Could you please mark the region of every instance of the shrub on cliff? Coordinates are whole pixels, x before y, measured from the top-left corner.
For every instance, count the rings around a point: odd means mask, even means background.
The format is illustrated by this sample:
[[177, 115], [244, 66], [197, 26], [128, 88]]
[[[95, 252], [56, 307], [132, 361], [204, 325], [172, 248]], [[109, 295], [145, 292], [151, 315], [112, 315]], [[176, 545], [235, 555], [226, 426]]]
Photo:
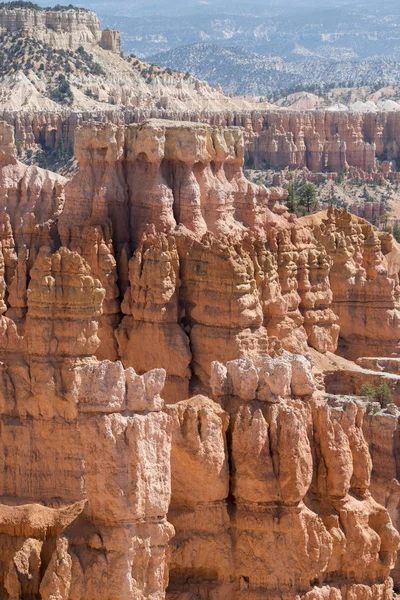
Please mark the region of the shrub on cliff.
[[54, 77], [60, 73], [64, 75], [77, 72], [81, 75], [87, 75], [106, 76], [103, 68], [94, 60], [93, 56], [85, 51], [82, 47], [76, 51], [56, 50], [44, 42], [27, 37], [21, 39], [20, 32], [5, 34], [0, 45], [0, 77], [21, 71], [29, 77], [31, 71], [41, 73], [41, 79], [47, 79], [52, 81]]
[[394, 224], [392, 232], [393, 236], [397, 242], [400, 242], [400, 226], [399, 222], [395, 221], [397, 222]]
[[5, 8], [9, 9], [20, 8], [26, 8], [34, 10], [43, 10], [41, 6], [28, 1], [18, 0], [16, 1], [12, 1], [8, 2], [0, 3], [0, 9]]
[[368, 397], [372, 401], [379, 402], [382, 408], [393, 402], [393, 401], [390, 389], [386, 383], [383, 383], [375, 387], [370, 384], [363, 385], [360, 391], [360, 395]]
[[288, 186], [288, 196], [286, 202], [287, 207], [290, 213], [296, 213], [297, 207], [297, 202], [295, 186], [292, 182]]
[[73, 99], [73, 95], [69, 81], [66, 79], [65, 75], [61, 74], [56, 78], [56, 84], [55, 88], [51, 90], [50, 94], [50, 98], [56, 102], [67, 105], [72, 105]]

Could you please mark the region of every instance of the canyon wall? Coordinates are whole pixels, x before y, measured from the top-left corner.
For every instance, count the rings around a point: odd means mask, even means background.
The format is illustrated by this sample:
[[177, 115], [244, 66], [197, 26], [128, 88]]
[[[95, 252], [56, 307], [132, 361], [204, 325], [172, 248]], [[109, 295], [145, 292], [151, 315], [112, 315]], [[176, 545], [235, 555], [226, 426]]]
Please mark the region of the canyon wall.
[[[289, 215], [281, 202], [286, 192], [249, 183], [243, 174], [244, 142], [240, 129], [154, 120], [135, 125], [85, 124], [75, 131], [75, 152], [80, 171], [69, 180], [45, 170], [18, 163], [12, 127], [0, 122], [0, 465], [0, 596], [6, 598], [133, 600], [257, 599], [316, 600], [392, 600], [392, 572], [400, 539], [385, 508], [389, 471], [377, 480], [381, 456], [391, 452], [389, 443], [375, 448], [379, 423], [361, 400], [327, 397], [314, 373], [307, 353], [336, 351], [339, 335], [348, 343], [354, 306], [359, 303], [361, 319], [371, 324], [363, 339], [356, 337], [353, 352], [364, 356], [371, 341], [391, 328], [392, 335], [384, 337], [384, 352], [398, 355], [398, 250], [392, 239], [344, 212], [331, 211], [312, 224]], [[388, 506], [396, 525], [398, 513]]]
[[81, 46], [88, 51], [94, 46], [99, 44], [106, 49], [115, 52], [120, 52], [119, 33], [108, 30], [102, 32], [99, 20], [95, 12], [83, 9], [76, 9], [51, 10], [43, 9], [1, 7], [0, 12], [0, 38], [6, 33], [25, 35], [43, 42], [57, 50], [76, 50]]
[[177, 532], [171, 543], [172, 553], [167, 598], [267, 598], [310, 599], [391, 598], [386, 576], [395, 559], [398, 537], [385, 511], [373, 500], [369, 491], [372, 463], [362, 428], [365, 417], [365, 404], [352, 400], [327, 399], [317, 393], [308, 362], [304, 357], [286, 353], [276, 358], [231, 361], [225, 366], [214, 362], [211, 378], [215, 403], [201, 395], [165, 408], [173, 420], [171, 465], [172, 483], [172, 498], [169, 517]]
[[282, 110], [272, 110], [267, 112], [221, 111], [182, 112], [160, 109], [135, 109], [129, 108], [124, 111], [113, 111], [90, 113], [44, 113], [38, 114], [3, 112], [0, 117], [14, 126], [17, 138], [23, 147], [29, 147], [38, 142], [51, 149], [56, 148], [62, 138], [65, 147], [73, 144], [76, 127], [86, 120], [124, 124], [140, 122], [149, 118], [158, 118], [207, 123], [213, 126], [239, 126], [244, 133], [248, 160], [256, 166], [265, 166], [281, 169], [306, 167], [313, 171], [327, 171], [338, 172], [352, 166], [366, 172], [375, 167], [377, 158], [395, 160], [399, 158], [400, 116], [399, 112], [369, 113], [357, 113], [326, 111], [299, 112]]
[[[330, 272], [330, 283], [333, 295], [332, 309], [338, 317], [340, 326], [340, 342], [338, 352], [350, 360], [354, 360], [362, 356], [396, 356], [400, 350], [398, 334], [400, 319], [400, 290], [398, 276], [397, 250], [389, 234], [382, 232], [378, 233], [371, 224], [344, 211], [331, 208], [327, 211], [299, 219], [301, 223], [312, 226], [316, 238], [323, 246], [332, 260], [332, 268]], [[385, 318], [380, 308], [386, 306]]]
[[[108, 340], [110, 324], [121, 312], [123, 317], [116, 331], [117, 348], [112, 355], [110, 343], [101, 344], [108, 349], [100, 357], [112, 360], [118, 355], [125, 366], [146, 372], [150, 365], [167, 370], [166, 399], [187, 397], [189, 383], [193, 376], [199, 385], [208, 386], [211, 360], [227, 361], [248, 354], [258, 355], [272, 350], [270, 339], [290, 350], [306, 351], [308, 343], [319, 351], [335, 350], [339, 331], [336, 317], [330, 308], [332, 298], [329, 282], [330, 259], [314, 239], [309, 228], [301, 226], [287, 214], [280, 202], [286, 192], [278, 188], [267, 189], [248, 182], [242, 172], [244, 145], [240, 129], [213, 128], [200, 124], [149, 121], [139, 125], [119, 127], [108, 124], [82, 126], [76, 139], [75, 151], [80, 167], [79, 173], [65, 186], [66, 203], [57, 225], [62, 244], [87, 256], [81, 240], [86, 240], [88, 223], [100, 227], [104, 242], [115, 262], [115, 271], [98, 273], [109, 291], [110, 307], [104, 310], [104, 334]], [[117, 282], [123, 300], [119, 310]]]
[[397, 113], [367, 114], [328, 111], [295, 113], [280, 111], [262, 115], [252, 115], [252, 128], [255, 135], [251, 148], [256, 166], [264, 164], [274, 168], [292, 168], [306, 167], [313, 171], [325, 171], [340, 172], [352, 166], [367, 172], [376, 165], [376, 156], [386, 155], [396, 159], [399, 150], [397, 140], [400, 117]]

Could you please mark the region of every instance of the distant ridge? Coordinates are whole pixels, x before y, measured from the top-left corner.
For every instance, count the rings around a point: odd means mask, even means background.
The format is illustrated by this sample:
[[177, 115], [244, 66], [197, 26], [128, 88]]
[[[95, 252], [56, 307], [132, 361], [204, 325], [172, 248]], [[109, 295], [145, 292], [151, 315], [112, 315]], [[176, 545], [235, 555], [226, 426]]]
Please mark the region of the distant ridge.
[[364, 60], [359, 62], [352, 60], [332, 61], [311, 56], [299, 61], [287, 61], [277, 56], [266, 56], [235, 46], [224, 47], [207, 42], [203, 42], [178, 48], [151, 56], [149, 60], [165, 68], [169, 67], [181, 71], [187, 71], [214, 86], [221, 85], [225, 93], [231, 93], [235, 95], [259, 95], [276, 96], [301, 91], [317, 92], [332, 87], [355, 87], [378, 84], [383, 85], [400, 83], [400, 64], [397, 60], [389, 59]]

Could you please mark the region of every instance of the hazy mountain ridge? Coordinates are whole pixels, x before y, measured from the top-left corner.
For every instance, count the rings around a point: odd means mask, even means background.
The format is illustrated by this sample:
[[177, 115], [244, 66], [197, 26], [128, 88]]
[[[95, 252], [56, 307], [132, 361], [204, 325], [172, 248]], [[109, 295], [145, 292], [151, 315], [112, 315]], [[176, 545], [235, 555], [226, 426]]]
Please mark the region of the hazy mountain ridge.
[[161, 8], [167, 3], [149, 3], [146, 8], [132, 11], [128, 6], [141, 4], [137, 2], [127, 4], [125, 10], [117, 3], [112, 14], [110, 7], [98, 8], [104, 24], [120, 30], [124, 39], [124, 49], [146, 57], [159, 51], [167, 51], [180, 46], [207, 41], [221, 45], [241, 46], [258, 53], [279, 56], [288, 60], [296, 59], [300, 47], [315, 56], [343, 60], [351, 57], [360, 60], [368, 58], [390, 56], [400, 50], [400, 7], [395, 3], [387, 2], [383, 5], [365, 2], [345, 3], [335, 0], [328, 8], [314, 2], [292, 3], [253, 3], [253, 5], [223, 2], [215, 3], [188, 3], [183, 7], [170, 5], [169, 10]]
[[274, 96], [297, 88], [315, 90], [319, 88], [370, 86], [382, 82], [386, 84], [395, 84], [400, 82], [400, 64], [394, 59], [375, 59], [356, 62], [352, 60], [342, 61], [335, 61], [304, 55], [303, 60], [287, 61], [278, 56], [272, 57], [260, 55], [243, 48], [231, 47], [222, 48], [215, 44], [202, 43], [175, 49], [169, 52], [156, 54], [148, 60], [165, 68], [170, 67], [180, 71], [189, 72], [213, 86], [220, 84], [225, 92], [240, 95], [252, 94]]
[[[380, 3], [356, 0], [352, 2], [335, 0], [327, 7], [313, 0], [298, 2], [254, 2], [247, 4], [222, 0], [218, 2], [191, 2], [174, 4], [164, 1], [144, 3], [140, 1], [98, 7], [103, 25], [121, 30], [124, 50], [163, 66], [190, 72], [214, 85], [220, 82], [226, 92], [245, 94], [260, 94], [283, 93], [294, 88], [345, 84], [350, 86], [373, 85], [380, 81], [386, 85], [399, 82], [399, 68], [396, 63], [400, 58], [400, 4], [393, 2]], [[255, 82], [249, 71], [256, 73], [259, 83]]]

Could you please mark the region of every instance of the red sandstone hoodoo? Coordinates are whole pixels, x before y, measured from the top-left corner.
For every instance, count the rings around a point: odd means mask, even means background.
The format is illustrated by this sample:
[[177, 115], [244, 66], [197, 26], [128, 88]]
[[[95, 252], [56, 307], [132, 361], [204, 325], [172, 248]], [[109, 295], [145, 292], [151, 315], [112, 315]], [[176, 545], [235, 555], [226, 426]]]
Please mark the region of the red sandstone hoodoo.
[[[0, 124], [0, 310], [0, 413], [2, 474], [0, 478], [0, 591], [7, 598], [150, 600], [238, 599], [243, 600], [391, 600], [399, 537], [397, 527], [399, 496], [396, 467], [398, 410], [395, 405], [383, 407], [356, 396], [326, 394], [318, 362], [334, 360], [333, 351], [353, 359], [381, 352], [389, 357], [400, 356], [399, 252], [390, 234], [381, 234], [361, 219], [336, 210], [297, 221], [280, 202], [286, 193], [278, 188], [269, 189], [247, 182], [242, 170], [244, 143], [240, 129], [154, 120], [137, 125], [88, 124], [76, 131], [76, 155], [81, 169], [70, 181], [35, 167], [26, 167], [17, 161], [11, 126]], [[389, 379], [396, 387], [398, 374], [383, 375], [373, 361], [367, 369], [335, 357], [350, 372]]]

